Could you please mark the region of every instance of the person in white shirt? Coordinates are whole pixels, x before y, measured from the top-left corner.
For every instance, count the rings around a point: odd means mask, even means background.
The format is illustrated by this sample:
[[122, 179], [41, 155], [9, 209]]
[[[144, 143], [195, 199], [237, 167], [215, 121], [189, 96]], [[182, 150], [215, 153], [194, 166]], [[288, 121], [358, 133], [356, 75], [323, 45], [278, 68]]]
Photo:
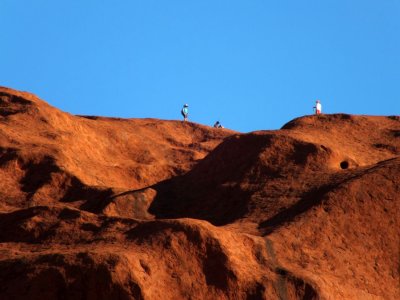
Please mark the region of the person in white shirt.
[[315, 112], [315, 114], [321, 114], [322, 112], [322, 106], [320, 102], [320, 100], [316, 100], [316, 106], [314, 106]]

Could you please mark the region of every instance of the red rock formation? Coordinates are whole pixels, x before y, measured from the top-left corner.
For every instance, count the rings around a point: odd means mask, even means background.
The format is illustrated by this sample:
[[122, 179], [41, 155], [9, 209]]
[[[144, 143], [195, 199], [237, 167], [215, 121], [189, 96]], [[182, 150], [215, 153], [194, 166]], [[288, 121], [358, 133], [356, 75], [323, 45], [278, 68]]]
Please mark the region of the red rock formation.
[[31, 94], [0, 87], [0, 299], [399, 299], [400, 121], [398, 117], [351, 116], [346, 114], [307, 116], [291, 121], [280, 130], [239, 134], [232, 131], [176, 121], [75, 116], [59, 111]]

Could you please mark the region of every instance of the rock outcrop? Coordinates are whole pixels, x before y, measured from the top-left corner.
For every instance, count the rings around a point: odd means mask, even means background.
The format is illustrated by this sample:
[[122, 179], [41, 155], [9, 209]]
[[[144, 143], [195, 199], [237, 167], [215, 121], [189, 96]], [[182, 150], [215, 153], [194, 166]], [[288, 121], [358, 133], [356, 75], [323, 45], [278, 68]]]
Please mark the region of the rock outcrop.
[[146, 119], [125, 119], [71, 115], [55, 108], [31, 94], [0, 87], [0, 299], [399, 299], [400, 207], [400, 118], [395, 116], [360, 116], [343, 114], [307, 116], [293, 120], [277, 131], [261, 131], [244, 134], [187, 122]]

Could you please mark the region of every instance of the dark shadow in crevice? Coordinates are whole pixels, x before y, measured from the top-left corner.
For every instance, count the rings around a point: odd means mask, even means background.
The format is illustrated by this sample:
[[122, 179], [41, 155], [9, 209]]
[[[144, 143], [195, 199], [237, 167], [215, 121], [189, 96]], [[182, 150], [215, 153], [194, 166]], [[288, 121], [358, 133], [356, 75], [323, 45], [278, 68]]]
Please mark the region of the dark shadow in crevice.
[[344, 170], [349, 168], [349, 162], [347, 161], [342, 161], [340, 164], [340, 168]]
[[207, 185], [194, 186], [191, 181], [186, 181], [184, 176], [165, 181], [152, 187], [157, 193], [148, 211], [158, 219], [173, 218], [194, 218], [208, 221], [214, 225], [218, 226], [225, 225], [234, 221], [243, 216], [247, 211], [247, 205], [250, 194], [244, 192], [237, 186]]
[[[326, 184], [319, 187], [311, 190], [303, 194], [300, 200], [289, 208], [282, 211], [267, 220], [264, 221], [259, 224], [259, 229], [263, 231], [263, 236], [266, 236], [272, 233], [277, 229], [285, 224], [293, 221], [297, 216], [302, 214], [309, 210], [313, 207], [319, 205], [323, 200], [325, 195], [331, 191], [344, 183], [349, 181], [355, 178], [362, 176], [362, 173], [357, 172], [329, 184]], [[373, 167], [369, 169], [373, 169]]]
[[54, 159], [48, 156], [44, 156], [40, 162], [29, 162], [24, 165], [23, 168], [26, 172], [24, 178], [19, 182], [22, 186], [21, 190], [31, 196], [40, 188], [51, 180], [51, 174], [60, 171], [59, 167], [55, 164]]
[[17, 160], [18, 158], [18, 150], [14, 148], [1, 148], [0, 146], [0, 167], [2, 167], [8, 163], [10, 161]]
[[29, 108], [32, 104], [32, 102], [25, 99], [21, 97], [2, 92], [0, 92], [0, 116], [5, 117], [6, 117], [20, 113], [24, 113], [28, 111]]

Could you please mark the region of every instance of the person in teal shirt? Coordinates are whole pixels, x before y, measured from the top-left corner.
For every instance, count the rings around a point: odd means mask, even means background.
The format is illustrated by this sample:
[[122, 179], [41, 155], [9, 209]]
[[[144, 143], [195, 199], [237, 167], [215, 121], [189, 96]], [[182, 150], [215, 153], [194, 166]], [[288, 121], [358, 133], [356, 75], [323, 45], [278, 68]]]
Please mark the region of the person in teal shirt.
[[183, 109], [182, 107], [181, 113], [184, 118], [184, 121], [187, 121], [188, 119], [188, 111], [189, 113], [188, 108], [188, 104], [184, 104]]

